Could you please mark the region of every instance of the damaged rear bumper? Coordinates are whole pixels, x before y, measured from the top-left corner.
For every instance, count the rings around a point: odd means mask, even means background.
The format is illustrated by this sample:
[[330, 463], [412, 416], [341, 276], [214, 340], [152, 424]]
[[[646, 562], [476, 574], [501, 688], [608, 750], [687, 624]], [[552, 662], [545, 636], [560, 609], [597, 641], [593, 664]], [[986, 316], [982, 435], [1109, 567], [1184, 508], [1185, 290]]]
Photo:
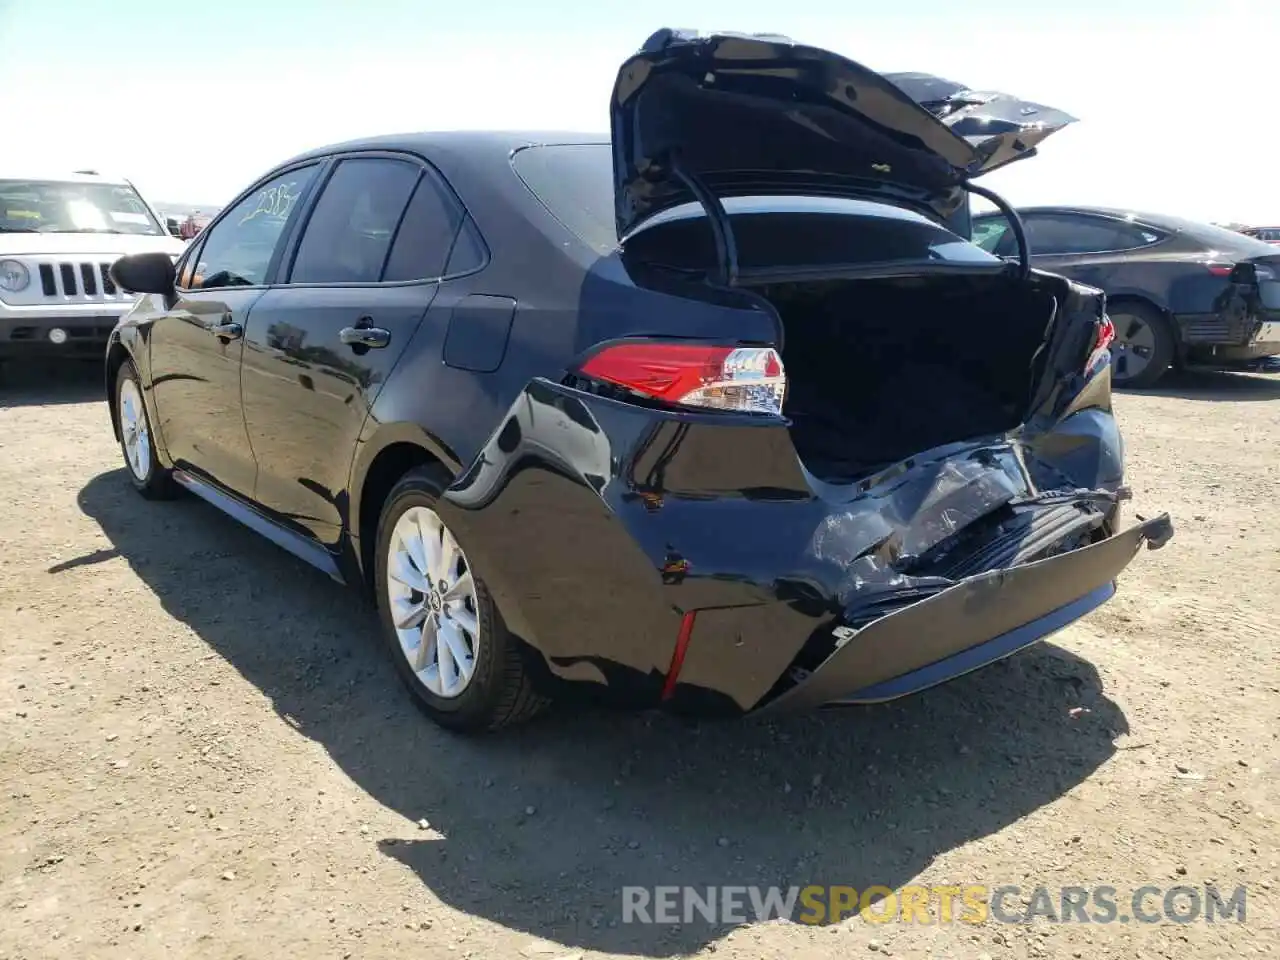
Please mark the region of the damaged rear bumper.
[[622, 705], [721, 715], [897, 696], [974, 668], [1061, 627], [1107, 599], [1111, 582], [1144, 543], [1161, 544], [1172, 528], [1164, 517], [1114, 536], [1122, 476], [1120, 439], [1108, 409], [1083, 409], [1028, 441], [996, 440], [936, 448], [843, 491], [817, 485], [800, 465], [785, 421], [651, 410], [539, 380], [529, 386], [469, 469], [447, 491], [435, 507], [464, 545], [512, 632], [526, 643], [534, 677], [554, 696], [583, 694]]
[[833, 628], [839, 646], [815, 671], [774, 696], [761, 711], [809, 708], [829, 704], [878, 702], [911, 694], [986, 665], [1050, 635], [1097, 608], [1113, 595], [1115, 579], [1145, 543], [1155, 550], [1172, 536], [1172, 523], [1166, 513], [1091, 545], [1029, 564], [975, 575], [930, 597], [886, 615], [858, 631], [837, 623]]

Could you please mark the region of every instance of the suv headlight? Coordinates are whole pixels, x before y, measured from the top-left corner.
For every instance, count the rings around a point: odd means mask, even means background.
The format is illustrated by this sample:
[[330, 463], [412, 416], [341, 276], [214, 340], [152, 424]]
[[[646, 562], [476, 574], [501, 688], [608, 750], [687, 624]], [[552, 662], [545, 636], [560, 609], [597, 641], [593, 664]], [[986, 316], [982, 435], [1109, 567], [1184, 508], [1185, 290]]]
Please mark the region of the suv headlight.
[[0, 261], [0, 288], [12, 292], [18, 292], [26, 288], [30, 282], [30, 274], [27, 267], [18, 261], [9, 259]]

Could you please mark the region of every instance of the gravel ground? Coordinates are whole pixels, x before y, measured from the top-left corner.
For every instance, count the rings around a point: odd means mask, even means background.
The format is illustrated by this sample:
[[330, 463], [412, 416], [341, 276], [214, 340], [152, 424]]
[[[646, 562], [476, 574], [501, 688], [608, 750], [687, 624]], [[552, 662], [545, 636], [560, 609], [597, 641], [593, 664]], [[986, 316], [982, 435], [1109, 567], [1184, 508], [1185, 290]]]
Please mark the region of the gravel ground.
[[[0, 958], [288, 957], [292, 958], [671, 956], [704, 953], [733, 958], [891, 956], [952, 958], [1277, 956], [1280, 673], [1272, 630], [1280, 610], [1280, 377], [1186, 375], [1158, 393], [1120, 396], [1137, 512], [1171, 511], [1179, 533], [1165, 550], [1140, 554], [1111, 604], [1039, 647], [936, 690], [895, 704], [781, 721], [684, 725], [660, 716], [567, 713], [501, 736], [469, 741], [440, 733], [418, 716], [374, 645], [375, 619], [351, 594], [194, 499], [148, 504], [129, 490], [94, 370], [48, 378], [30, 371], [0, 392]], [[689, 884], [966, 884], [1115, 886], [1122, 902], [1138, 886], [1248, 887], [1245, 923], [874, 923], [862, 916], [820, 928], [782, 920], [731, 927], [619, 924], [622, 885]]]

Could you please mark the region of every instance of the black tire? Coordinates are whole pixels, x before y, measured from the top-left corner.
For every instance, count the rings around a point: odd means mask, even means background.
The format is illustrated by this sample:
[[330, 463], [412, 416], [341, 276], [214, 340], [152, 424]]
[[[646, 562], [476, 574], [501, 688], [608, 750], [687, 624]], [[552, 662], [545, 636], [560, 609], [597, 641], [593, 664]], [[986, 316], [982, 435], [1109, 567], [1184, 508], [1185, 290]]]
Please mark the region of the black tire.
[[179, 491], [179, 486], [173, 480], [171, 471], [163, 467], [156, 456], [154, 435], [145, 403], [138, 404], [148, 439], [142, 465], [144, 469], [141, 475], [134, 469], [126, 443], [125, 428], [121, 411], [121, 395], [127, 383], [131, 383], [136, 390], [136, 397], [141, 400], [143, 387], [136, 370], [131, 361], [125, 360], [118, 370], [112, 398], [115, 416], [119, 425], [118, 433], [120, 449], [125, 461], [125, 470], [134, 488], [144, 497], [157, 500], [173, 498]]
[[[392, 537], [398, 520], [412, 507], [434, 508], [450, 477], [438, 466], [421, 466], [410, 471], [395, 485], [382, 508], [377, 537], [374, 589], [385, 647], [399, 675], [424, 713], [440, 726], [463, 733], [493, 730], [532, 719], [549, 701], [534, 690], [524, 659], [528, 654], [519, 640], [507, 629], [478, 569], [470, 570], [475, 589], [480, 642], [476, 645], [474, 671], [468, 685], [458, 696], [446, 698], [431, 692], [414, 672], [400, 644], [392, 616], [387, 573]], [[467, 545], [459, 542], [463, 555]]]
[[1176, 353], [1176, 344], [1173, 330], [1165, 316], [1149, 305], [1130, 301], [1122, 301], [1108, 308], [1107, 313], [1115, 326], [1117, 341], [1123, 336], [1132, 336], [1134, 331], [1143, 328], [1149, 329], [1151, 334], [1151, 351], [1145, 366], [1135, 374], [1130, 374], [1124, 369], [1129, 363], [1122, 353], [1119, 357], [1113, 345], [1112, 384], [1119, 388], [1149, 388], [1162, 378], [1172, 366]]

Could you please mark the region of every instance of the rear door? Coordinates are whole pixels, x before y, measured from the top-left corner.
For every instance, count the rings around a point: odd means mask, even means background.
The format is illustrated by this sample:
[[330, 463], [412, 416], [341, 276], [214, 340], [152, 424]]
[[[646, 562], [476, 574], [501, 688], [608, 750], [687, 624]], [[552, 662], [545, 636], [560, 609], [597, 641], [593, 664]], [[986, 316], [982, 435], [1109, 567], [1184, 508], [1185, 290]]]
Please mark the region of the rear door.
[[255, 499], [278, 519], [329, 546], [337, 543], [344, 524], [346, 483], [358, 436], [370, 408], [432, 301], [462, 217], [459, 205], [440, 179], [422, 161], [405, 155], [370, 153], [338, 158], [301, 227], [299, 238], [279, 270], [280, 281], [256, 301], [247, 333], [242, 388], [247, 431], [259, 468]]
[[193, 470], [245, 497], [252, 496], [256, 480], [256, 465], [246, 433], [240, 397], [240, 366], [249, 312], [262, 295], [284, 245], [283, 241], [301, 198], [315, 179], [318, 163], [287, 170], [260, 183], [214, 223], [199, 241], [200, 247], [184, 259], [174, 305], [151, 322], [148, 336], [153, 395], [160, 434], [171, 457], [180, 466]]

